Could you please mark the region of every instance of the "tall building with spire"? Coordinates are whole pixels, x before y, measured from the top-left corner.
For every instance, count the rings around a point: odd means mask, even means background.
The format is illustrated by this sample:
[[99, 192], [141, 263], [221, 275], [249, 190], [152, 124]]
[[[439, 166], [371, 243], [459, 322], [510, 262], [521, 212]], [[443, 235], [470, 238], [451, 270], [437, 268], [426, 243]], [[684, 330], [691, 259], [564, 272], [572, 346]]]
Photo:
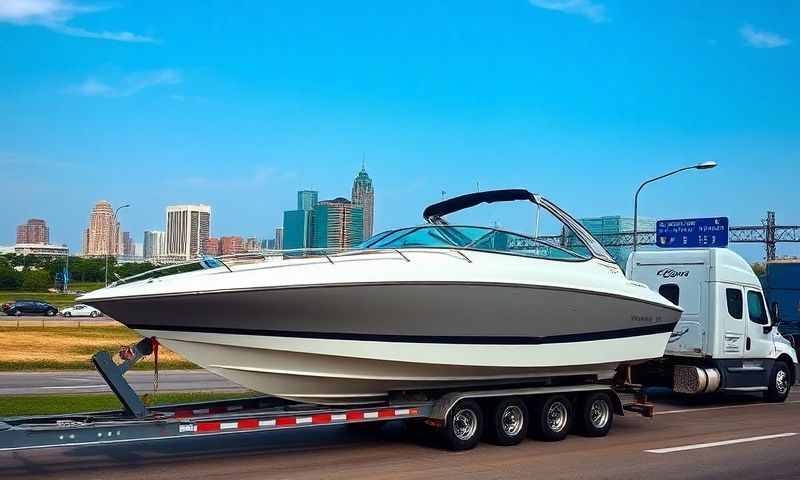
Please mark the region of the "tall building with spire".
[[366, 172], [364, 163], [362, 163], [362, 168], [354, 180], [352, 190], [352, 203], [363, 210], [363, 222], [362, 233], [364, 240], [369, 238], [373, 235], [374, 217], [374, 192], [372, 180]]
[[118, 255], [120, 247], [120, 226], [114, 217], [114, 212], [111, 205], [108, 201], [102, 200], [97, 203], [90, 214], [89, 221], [89, 225], [85, 232], [84, 249], [84, 255], [92, 256]]

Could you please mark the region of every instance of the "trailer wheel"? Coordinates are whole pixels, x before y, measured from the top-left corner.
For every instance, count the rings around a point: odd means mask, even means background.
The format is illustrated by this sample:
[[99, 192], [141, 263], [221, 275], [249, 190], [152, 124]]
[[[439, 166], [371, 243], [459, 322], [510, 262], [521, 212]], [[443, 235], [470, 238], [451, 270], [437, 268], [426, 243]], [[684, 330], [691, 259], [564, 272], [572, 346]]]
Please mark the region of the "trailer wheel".
[[528, 408], [522, 400], [516, 397], [510, 397], [501, 400], [496, 403], [490, 411], [491, 415], [489, 419], [488, 430], [488, 440], [496, 445], [509, 446], [519, 444], [527, 435], [529, 420]]
[[559, 441], [564, 439], [570, 431], [573, 419], [573, 407], [569, 399], [563, 395], [550, 395], [536, 401], [531, 424], [533, 428], [533, 432], [537, 438], [547, 441]]
[[766, 401], [777, 403], [784, 402], [788, 396], [791, 386], [791, 374], [788, 367], [784, 361], [776, 361], [770, 374], [768, 389], [764, 394]]
[[478, 443], [482, 435], [483, 427], [483, 417], [481, 409], [477, 402], [468, 399], [458, 402], [449, 412], [445, 426], [441, 431], [442, 438], [445, 446], [451, 450], [456, 451], [468, 450], [474, 448]]
[[581, 397], [578, 413], [578, 423], [582, 434], [589, 437], [601, 437], [607, 435], [613, 423], [613, 406], [610, 396], [604, 392], [593, 392], [585, 395]]

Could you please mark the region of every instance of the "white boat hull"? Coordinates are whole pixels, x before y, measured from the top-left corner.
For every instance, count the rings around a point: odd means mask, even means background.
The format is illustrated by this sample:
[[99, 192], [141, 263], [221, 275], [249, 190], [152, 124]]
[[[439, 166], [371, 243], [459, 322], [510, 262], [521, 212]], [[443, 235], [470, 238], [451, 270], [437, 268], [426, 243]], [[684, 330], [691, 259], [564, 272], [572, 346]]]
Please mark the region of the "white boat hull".
[[465, 385], [508, 384], [562, 376], [591, 376], [601, 380], [611, 379], [618, 365], [651, 359], [655, 352], [662, 351], [669, 337], [669, 332], [621, 338], [554, 344], [524, 345], [446, 344], [390, 342], [259, 336], [218, 333], [139, 330], [143, 336], [155, 336], [164, 345], [209, 370], [253, 390], [289, 399], [318, 404], [349, 404], [380, 401], [391, 392], [421, 391]]

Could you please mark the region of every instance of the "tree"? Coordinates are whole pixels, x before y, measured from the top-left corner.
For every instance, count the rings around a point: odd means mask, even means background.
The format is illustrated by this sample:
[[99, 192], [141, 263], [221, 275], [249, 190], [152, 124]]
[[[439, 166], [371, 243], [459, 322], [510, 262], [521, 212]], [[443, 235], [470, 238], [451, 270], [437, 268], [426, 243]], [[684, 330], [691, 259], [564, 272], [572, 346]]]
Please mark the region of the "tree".
[[22, 275], [18, 272], [10, 265], [4, 261], [0, 261], [0, 290], [17, 290], [20, 286], [22, 282]]
[[46, 290], [52, 286], [52, 280], [48, 272], [44, 270], [27, 270], [23, 272], [22, 286], [22, 289], [26, 291], [39, 291]]

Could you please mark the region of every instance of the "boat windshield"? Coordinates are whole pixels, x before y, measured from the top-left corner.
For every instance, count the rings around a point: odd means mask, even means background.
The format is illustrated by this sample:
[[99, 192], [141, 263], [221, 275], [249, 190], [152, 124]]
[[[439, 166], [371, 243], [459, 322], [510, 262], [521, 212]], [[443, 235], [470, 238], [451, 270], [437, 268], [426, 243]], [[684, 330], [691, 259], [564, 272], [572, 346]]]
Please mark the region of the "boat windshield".
[[425, 225], [421, 226], [388, 231], [376, 235], [361, 244], [358, 248], [367, 249], [391, 249], [421, 247], [426, 248], [453, 248], [488, 251], [540, 258], [580, 261], [591, 258], [591, 253], [575, 236], [562, 236], [563, 238], [552, 239], [536, 238], [494, 228], [471, 226], [445, 225]]

